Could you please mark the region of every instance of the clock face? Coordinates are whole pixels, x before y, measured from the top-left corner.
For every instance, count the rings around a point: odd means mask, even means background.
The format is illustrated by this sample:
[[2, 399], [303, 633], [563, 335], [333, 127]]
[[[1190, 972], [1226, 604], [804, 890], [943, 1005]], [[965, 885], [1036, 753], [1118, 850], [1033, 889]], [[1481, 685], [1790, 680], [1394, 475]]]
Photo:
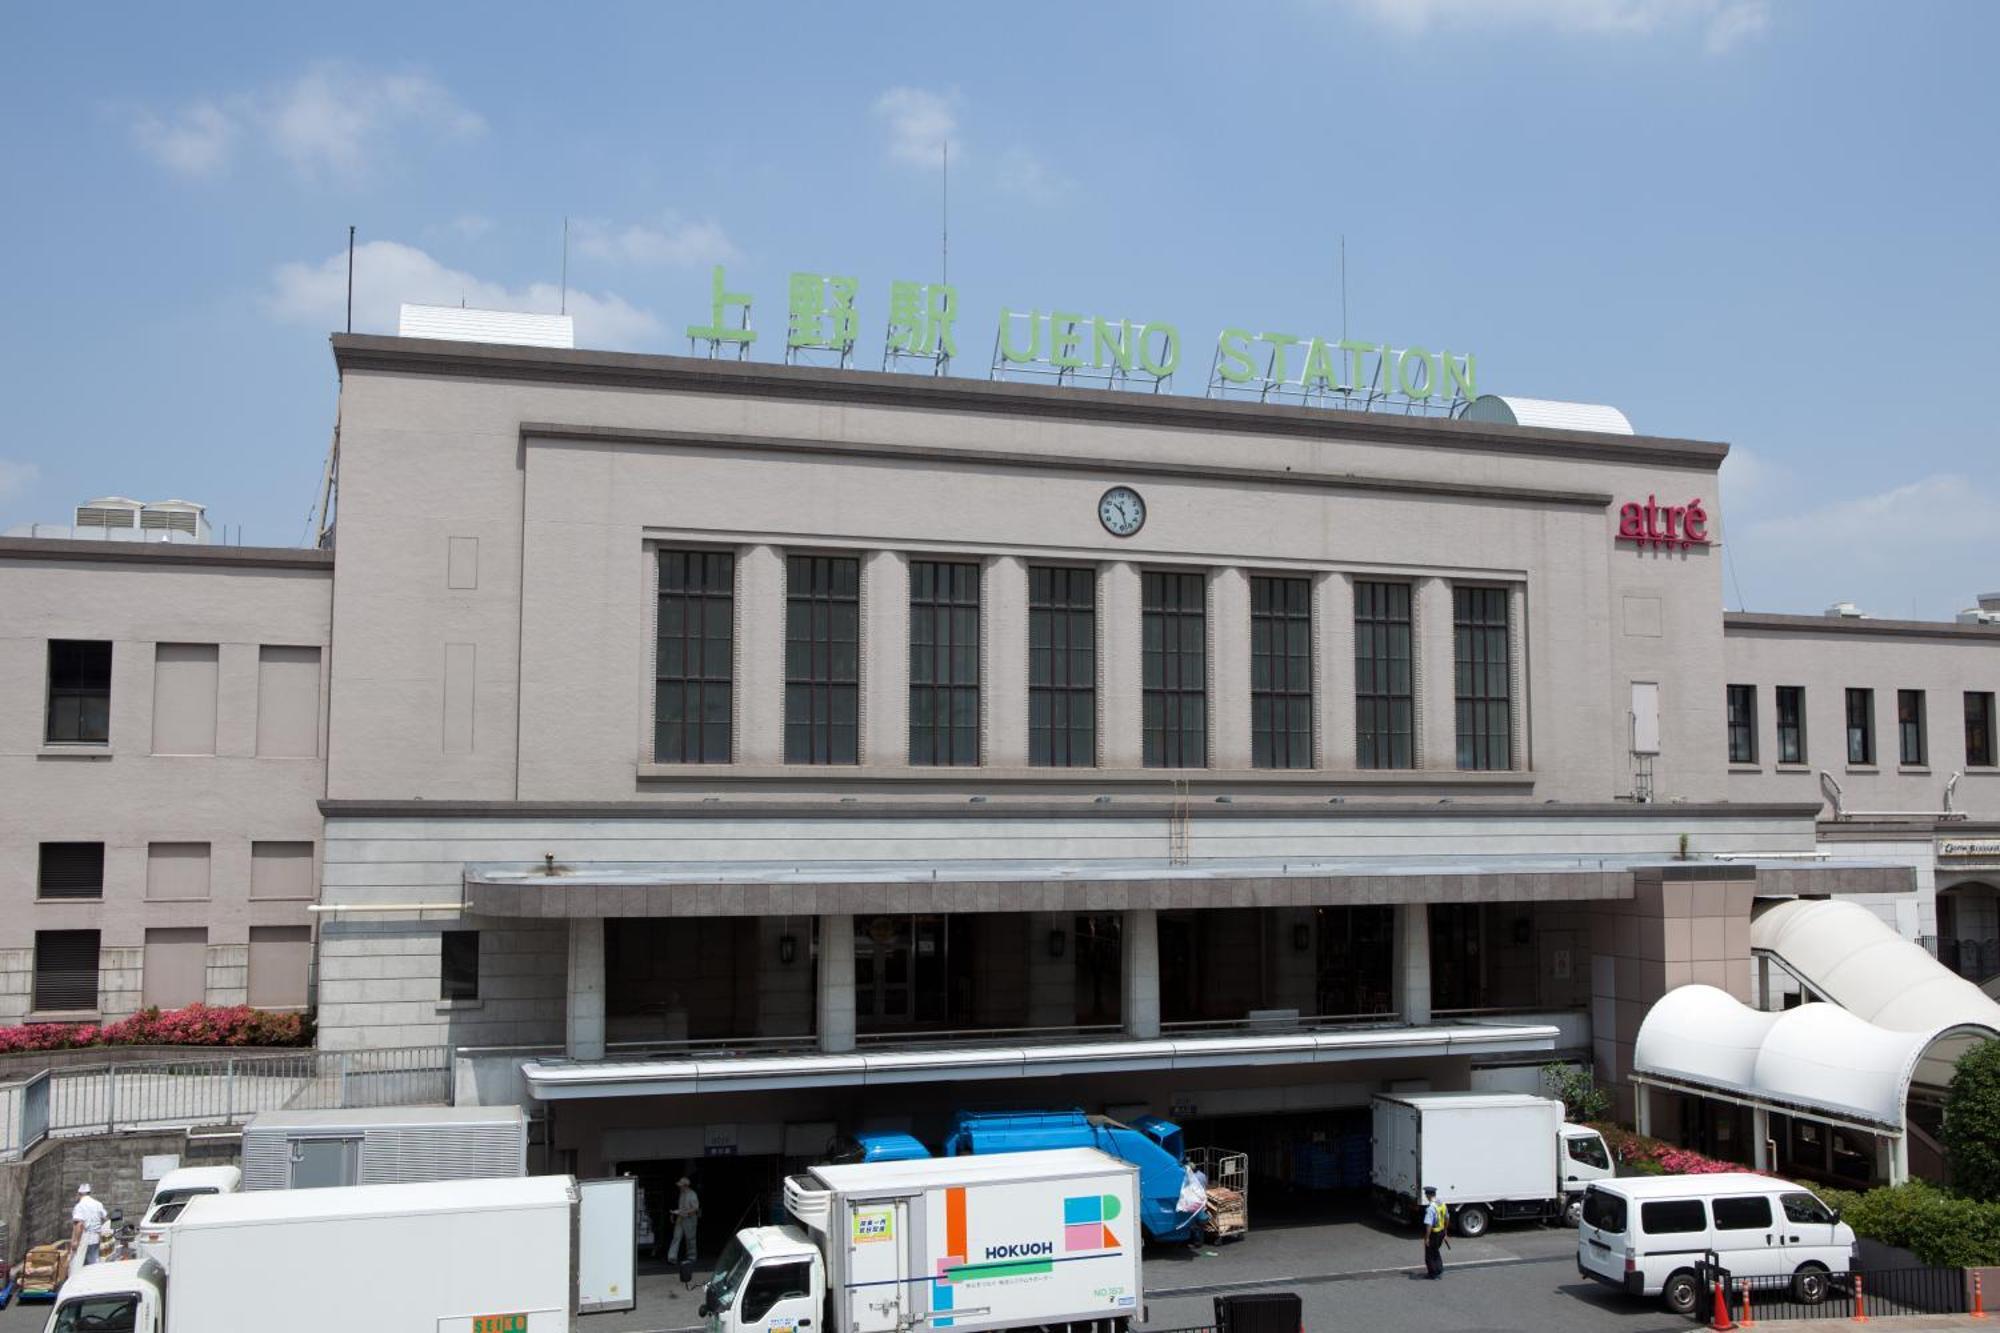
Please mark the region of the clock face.
[[1106, 491], [1100, 500], [1098, 512], [1101, 522], [1106, 530], [1115, 536], [1128, 537], [1136, 533], [1143, 525], [1146, 514], [1144, 501], [1133, 488], [1118, 486]]

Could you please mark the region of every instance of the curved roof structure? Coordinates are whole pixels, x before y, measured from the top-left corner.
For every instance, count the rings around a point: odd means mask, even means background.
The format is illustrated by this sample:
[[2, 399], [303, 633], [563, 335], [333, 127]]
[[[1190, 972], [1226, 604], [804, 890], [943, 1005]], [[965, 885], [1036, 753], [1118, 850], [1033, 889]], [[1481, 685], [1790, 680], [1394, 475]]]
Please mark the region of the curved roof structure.
[[1941, 1061], [1942, 1049], [1960, 1049], [1965, 1042], [2000, 1036], [2000, 1028], [1955, 1022], [1929, 1031], [1893, 1030], [1873, 1024], [1837, 1004], [1813, 1003], [1778, 1012], [1757, 1011], [1711, 985], [1688, 985], [1669, 992], [1650, 1009], [1638, 1035], [1632, 1060], [1635, 1073], [1784, 1109], [1794, 1108], [1898, 1132], [1904, 1127], [1906, 1104], [1912, 1082], [1931, 1082], [1939, 1066], [1948, 1082], [1950, 1065]]
[[[1765, 909], [1751, 924], [1752, 951], [1767, 952], [1833, 1002], [1876, 1027], [1902, 1032], [1935, 1034], [1956, 1026], [2000, 1031], [2000, 1004], [1971, 982], [1960, 978], [1869, 910], [1848, 900], [1790, 900]], [[1918, 1081], [1937, 1086], [1949, 1084], [1952, 1064], [1970, 1040], [1960, 1038], [1931, 1053]]]
[[1553, 429], [1632, 435], [1637, 433], [1621, 410], [1611, 406], [1488, 394], [1479, 396], [1464, 411], [1462, 420]]

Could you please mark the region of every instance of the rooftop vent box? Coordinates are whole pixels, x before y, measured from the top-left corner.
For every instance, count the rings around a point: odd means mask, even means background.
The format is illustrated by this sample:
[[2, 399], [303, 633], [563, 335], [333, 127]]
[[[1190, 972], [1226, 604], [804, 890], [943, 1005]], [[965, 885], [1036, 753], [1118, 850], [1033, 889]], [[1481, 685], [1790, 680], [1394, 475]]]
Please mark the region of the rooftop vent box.
[[1461, 419], [1475, 422], [1632, 436], [1636, 432], [1623, 412], [1613, 406], [1495, 395], [1481, 395], [1466, 408]]
[[1867, 618], [1857, 605], [1851, 602], [1841, 602], [1828, 606], [1823, 614], [1828, 618], [1853, 619]]
[[403, 304], [400, 309], [398, 335], [404, 337], [570, 349], [575, 347], [573, 319], [566, 315], [549, 315], [455, 307]]
[[80, 529], [137, 529], [140, 525], [140, 514], [144, 506], [138, 501], [123, 497], [112, 496], [98, 498], [77, 507], [75, 514], [75, 526]]

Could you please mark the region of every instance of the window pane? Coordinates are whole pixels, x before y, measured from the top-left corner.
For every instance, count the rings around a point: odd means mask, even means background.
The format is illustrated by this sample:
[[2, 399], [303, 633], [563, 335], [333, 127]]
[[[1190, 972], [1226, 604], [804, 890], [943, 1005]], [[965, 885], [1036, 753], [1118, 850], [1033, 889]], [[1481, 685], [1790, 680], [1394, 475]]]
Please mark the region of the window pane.
[[1402, 584], [1362, 581], [1355, 583], [1357, 762], [1361, 768], [1412, 768], [1413, 750], [1409, 730], [1414, 714], [1410, 656], [1411, 634], [1409, 586]]
[[35, 931], [33, 1009], [42, 1012], [88, 1011], [97, 1009], [98, 999], [99, 933], [93, 930]]
[[976, 564], [916, 561], [910, 565], [910, 721], [909, 762], [922, 765], [976, 764], [980, 633], [980, 570]]
[[1142, 663], [1144, 762], [1149, 767], [1206, 767], [1206, 642], [1205, 579], [1199, 574], [1148, 572], [1142, 574]]
[[1509, 595], [1505, 588], [1453, 587], [1458, 768], [1472, 770], [1504, 770], [1512, 767], [1511, 734]]
[[1310, 652], [1310, 583], [1308, 579], [1252, 577], [1251, 633], [1252, 719], [1253, 766], [1261, 768], [1308, 768], [1312, 765], [1310, 714], [1312, 696]]
[[[656, 761], [664, 763], [728, 762], [731, 754], [734, 607], [734, 556], [731, 552], [658, 551], [659, 581], [656, 668]], [[787, 664], [808, 646], [787, 640]]]
[[850, 557], [790, 556], [787, 560], [787, 625], [786, 762], [791, 763], [854, 763], [856, 754], [855, 703], [858, 693], [859, 561]]
[[48, 645], [48, 688], [45, 738], [52, 743], [107, 743], [112, 644], [107, 641], [79, 641], [51, 640]]
[[1032, 646], [1029, 692], [1030, 718], [1030, 763], [1037, 766], [1086, 767], [1095, 765], [1096, 664], [1095, 570], [1031, 566], [1029, 573], [1029, 633]]

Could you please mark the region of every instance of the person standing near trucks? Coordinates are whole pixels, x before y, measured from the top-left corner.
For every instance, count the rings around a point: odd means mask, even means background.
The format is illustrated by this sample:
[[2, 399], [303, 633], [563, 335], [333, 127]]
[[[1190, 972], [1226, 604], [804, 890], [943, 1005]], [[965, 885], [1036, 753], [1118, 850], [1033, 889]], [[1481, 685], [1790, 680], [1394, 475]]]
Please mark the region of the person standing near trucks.
[[692, 1289], [692, 1271], [696, 1253], [696, 1232], [700, 1209], [699, 1199], [688, 1177], [684, 1176], [677, 1180], [678, 1193], [676, 1203], [671, 1212], [672, 1234], [667, 1253], [668, 1262], [679, 1262], [683, 1290]]
[[105, 1206], [93, 1196], [91, 1184], [83, 1183], [78, 1186], [77, 1201], [72, 1213], [71, 1257], [72, 1267], [97, 1263], [100, 1258], [99, 1248], [108, 1219]]
[[1442, 1252], [1447, 1243], [1447, 1230], [1449, 1223], [1448, 1209], [1437, 1197], [1436, 1186], [1424, 1186], [1422, 1192], [1426, 1201], [1423, 1217], [1424, 1235], [1424, 1262], [1427, 1279], [1434, 1280], [1441, 1277], [1444, 1267]]

